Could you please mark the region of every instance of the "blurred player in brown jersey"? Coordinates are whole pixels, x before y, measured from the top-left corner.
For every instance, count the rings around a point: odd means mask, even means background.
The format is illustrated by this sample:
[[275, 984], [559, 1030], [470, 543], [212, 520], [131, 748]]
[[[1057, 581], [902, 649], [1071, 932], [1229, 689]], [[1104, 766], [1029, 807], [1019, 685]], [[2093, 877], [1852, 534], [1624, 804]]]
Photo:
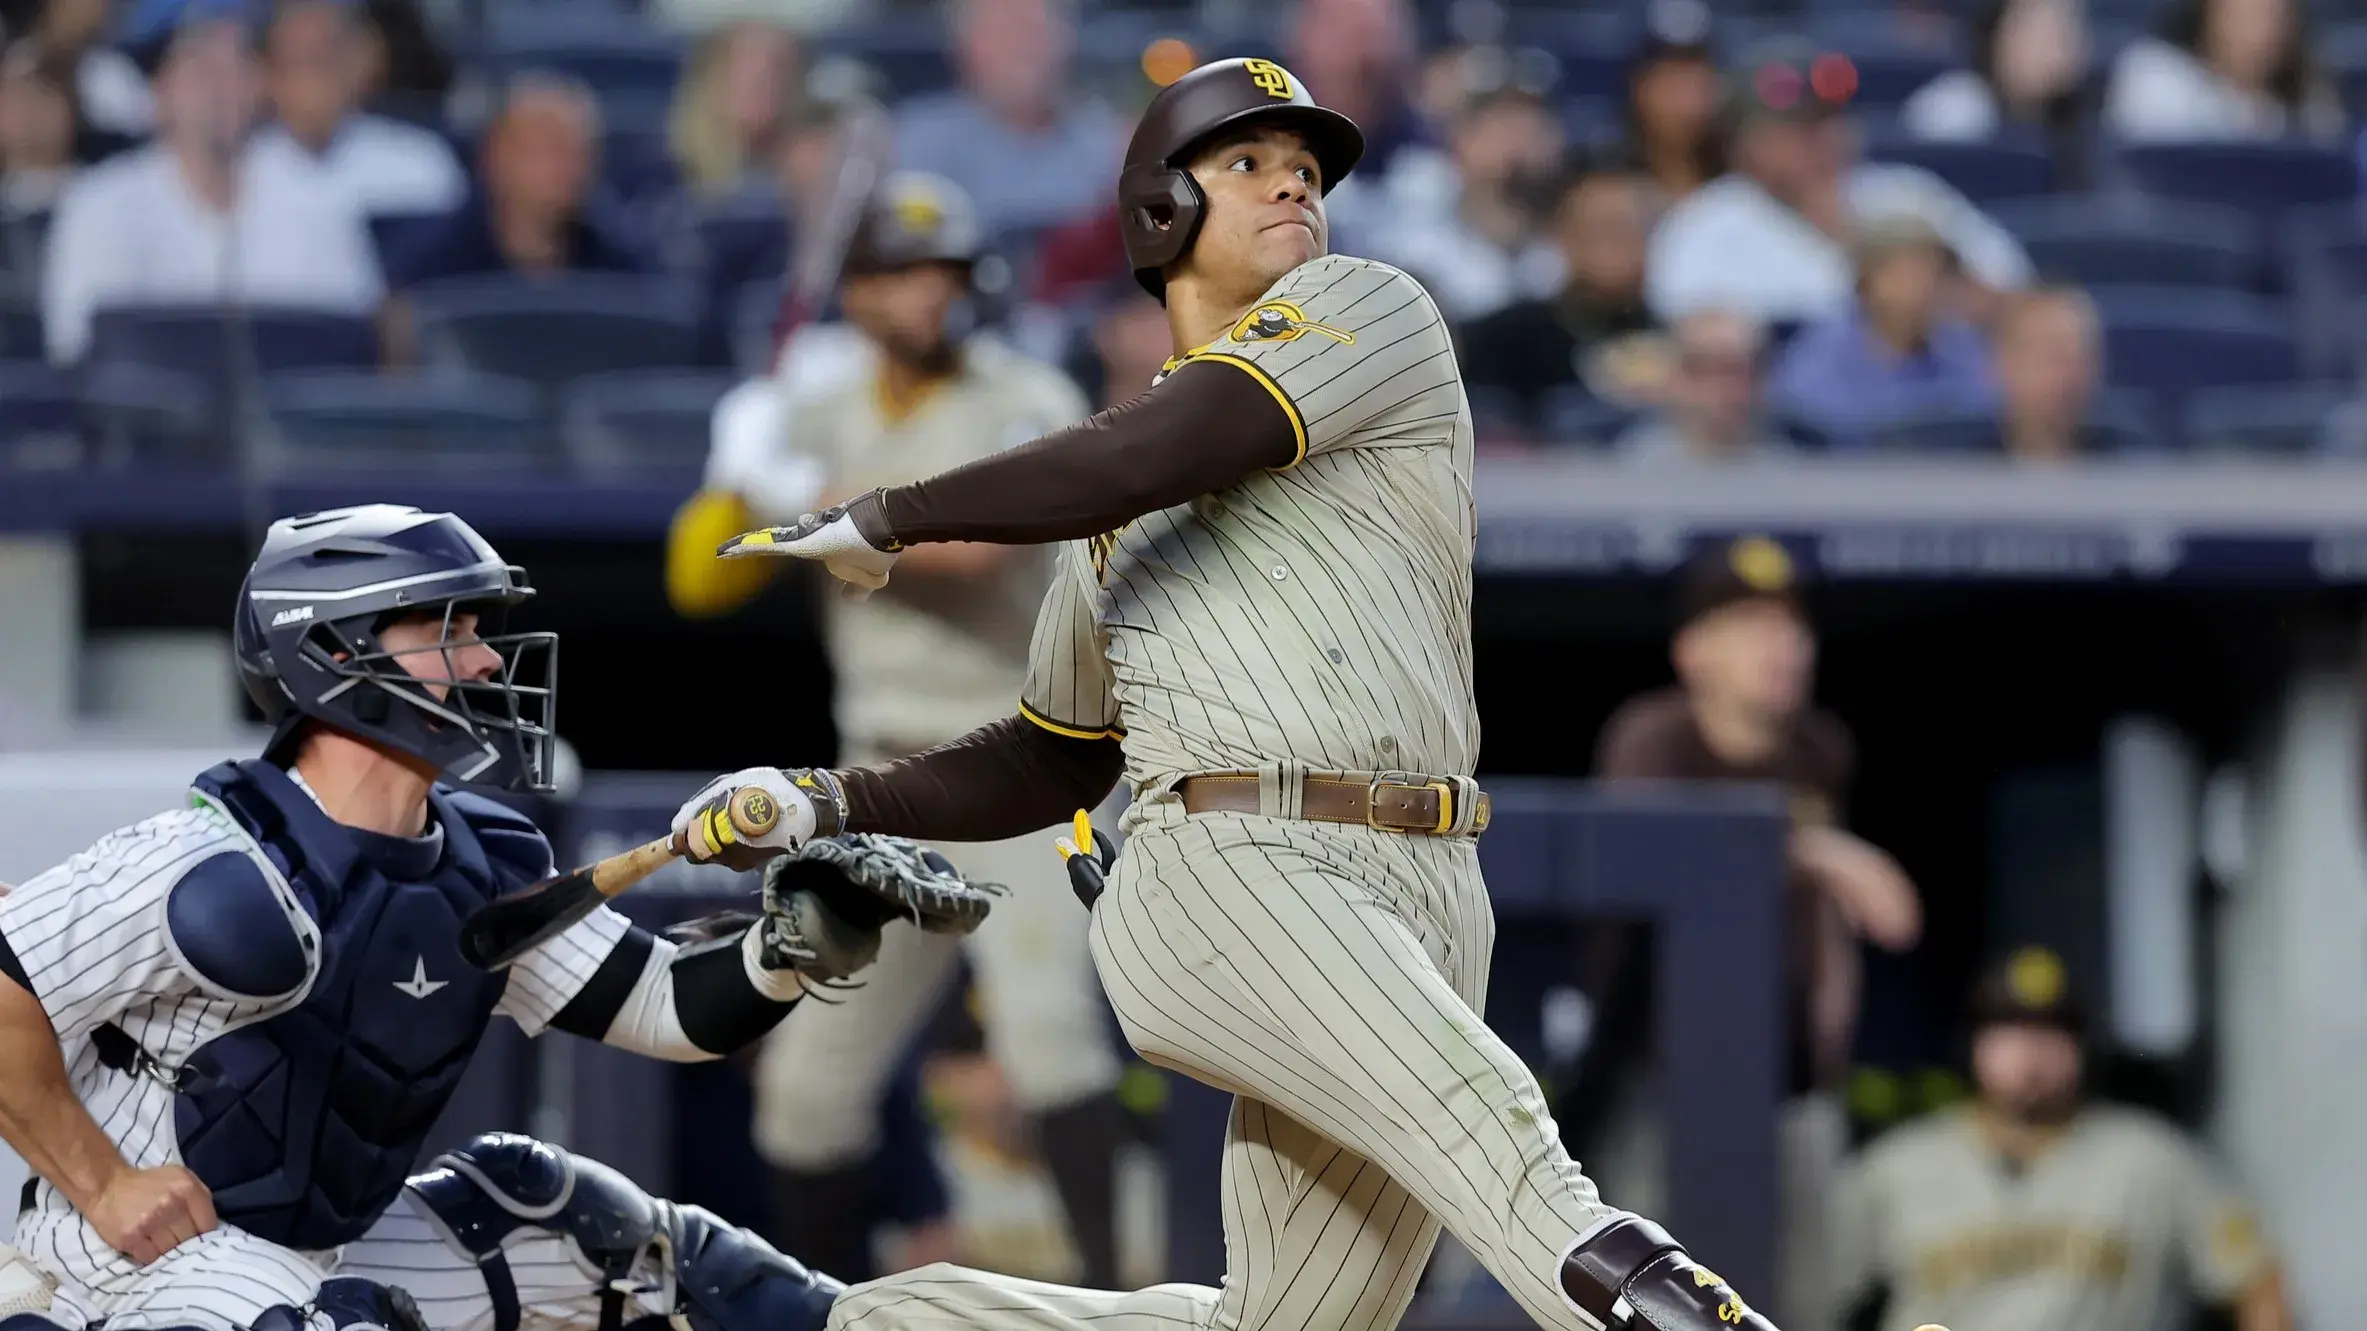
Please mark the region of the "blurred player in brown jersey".
[[[1816, 644], [1800, 595], [1798, 572], [1783, 546], [1765, 538], [1749, 538], [1718, 546], [1692, 562], [1680, 576], [1672, 659], [1679, 683], [1630, 700], [1607, 723], [1598, 745], [1597, 774], [1606, 779], [1770, 782], [1788, 793], [1794, 827], [1788, 847], [1794, 870], [1787, 939], [1791, 1042], [1783, 1157], [1784, 1245], [1775, 1305], [1786, 1321], [1809, 1327], [1821, 1321], [1822, 1258], [1817, 1237], [1827, 1186], [1846, 1143], [1846, 1124], [1835, 1088], [1847, 1066], [1859, 993], [1858, 939], [1899, 951], [1915, 944], [1922, 920], [1914, 887], [1890, 856], [1844, 829], [1847, 792], [1854, 773], [1854, 744], [1844, 723], [1811, 702]], [[1604, 1095], [1641, 1047], [1632, 1034], [1649, 1027], [1641, 1007], [1643, 940], [1634, 928], [1607, 926], [1590, 933], [1589, 986], [1603, 1007], [1598, 1027], [1615, 1041], [1591, 1050], [1578, 1087], [1584, 1110], [1613, 1120], [1604, 1133], [1630, 1137], [1644, 1108], [1633, 1094]], [[1603, 1152], [1614, 1159], [1650, 1154], [1632, 1149]]]

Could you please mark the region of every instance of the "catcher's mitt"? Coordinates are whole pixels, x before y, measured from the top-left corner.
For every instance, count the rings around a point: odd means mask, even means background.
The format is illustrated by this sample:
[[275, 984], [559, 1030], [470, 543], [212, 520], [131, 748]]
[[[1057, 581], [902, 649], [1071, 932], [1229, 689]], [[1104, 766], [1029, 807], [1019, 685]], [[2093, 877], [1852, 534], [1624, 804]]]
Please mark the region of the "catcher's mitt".
[[867, 966], [877, 952], [879, 929], [901, 917], [929, 932], [960, 935], [972, 932], [987, 916], [992, 898], [1006, 890], [999, 885], [966, 880], [944, 856], [905, 838], [873, 834], [853, 834], [814, 840], [766, 865], [763, 884], [766, 966], [798, 970], [816, 979], [841, 979]]

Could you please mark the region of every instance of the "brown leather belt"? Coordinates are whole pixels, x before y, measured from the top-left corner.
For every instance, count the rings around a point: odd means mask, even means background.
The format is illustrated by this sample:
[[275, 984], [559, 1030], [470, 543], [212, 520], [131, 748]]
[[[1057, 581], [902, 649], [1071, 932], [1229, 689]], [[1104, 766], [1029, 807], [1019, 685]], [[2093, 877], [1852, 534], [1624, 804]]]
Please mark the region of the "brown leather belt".
[[[1491, 797], [1471, 786], [1474, 807], [1467, 821], [1455, 803], [1456, 781], [1409, 773], [1389, 773], [1369, 779], [1311, 776], [1301, 779], [1300, 818], [1313, 821], [1364, 826], [1387, 832], [1423, 835], [1477, 835], [1487, 827], [1491, 814]], [[1184, 779], [1178, 786], [1187, 815], [1221, 811], [1254, 814], [1262, 813], [1261, 778], [1254, 772], [1201, 775]]]

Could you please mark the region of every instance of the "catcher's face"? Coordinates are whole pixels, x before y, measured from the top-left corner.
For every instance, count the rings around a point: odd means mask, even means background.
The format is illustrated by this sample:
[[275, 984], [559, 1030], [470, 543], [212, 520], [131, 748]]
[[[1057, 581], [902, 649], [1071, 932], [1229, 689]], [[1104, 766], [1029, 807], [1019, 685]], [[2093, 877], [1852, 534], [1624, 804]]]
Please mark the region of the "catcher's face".
[[407, 617], [388, 624], [379, 635], [381, 645], [404, 669], [424, 682], [430, 695], [443, 702], [453, 683], [475, 683], [492, 679], [502, 667], [502, 657], [478, 637], [478, 614], [465, 610], [452, 613], [448, 637], [441, 611]]
[[1183, 267], [1223, 290], [1261, 292], [1291, 270], [1327, 252], [1328, 234], [1319, 164], [1300, 135], [1268, 125], [1221, 139], [1194, 159], [1190, 171], [1208, 200], [1205, 218]]

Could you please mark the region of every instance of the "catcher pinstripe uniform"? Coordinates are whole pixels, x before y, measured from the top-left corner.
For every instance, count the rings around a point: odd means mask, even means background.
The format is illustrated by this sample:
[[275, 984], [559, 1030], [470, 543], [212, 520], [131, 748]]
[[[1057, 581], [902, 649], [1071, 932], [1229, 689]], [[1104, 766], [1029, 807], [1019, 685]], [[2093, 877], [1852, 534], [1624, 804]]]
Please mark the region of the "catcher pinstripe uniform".
[[1228, 1277], [1221, 1289], [1172, 1284], [1129, 1293], [1062, 1288], [939, 1265], [852, 1288], [831, 1311], [839, 1331], [979, 1325], [1004, 1331], [1151, 1331], [1155, 1326], [1387, 1329], [1400, 1319], [1442, 1224], [1453, 1229], [1540, 1325], [1575, 1330], [1634, 1324], [1676, 1331], [1770, 1326], [1654, 1223], [1609, 1207], [1563, 1149], [1534, 1078], [1480, 1018], [1494, 928], [1474, 845], [1489, 808], [1472, 777], [1479, 731], [1471, 694], [1472, 427], [1445, 324], [1419, 283], [1388, 266], [1325, 254], [1321, 192], [1355, 164], [1362, 136], [1269, 61], [1205, 65], [1160, 93], [1138, 127], [1118, 194], [1136, 276], [1165, 300], [1180, 355], [1143, 398], [1001, 455], [739, 539], [726, 553], [814, 558], [860, 589], [884, 586], [905, 547], [932, 541], [1071, 542], [1039, 620], [1021, 714], [903, 763], [828, 772], [751, 769], [725, 779], [809, 804], [820, 825], [925, 832], [1041, 825], [1052, 808], [1090, 806], [1122, 769], [1134, 793], [1125, 844], [1093, 913], [1093, 951], [1105, 987], [1139, 1053], [1237, 1095], [1223, 1158]]

